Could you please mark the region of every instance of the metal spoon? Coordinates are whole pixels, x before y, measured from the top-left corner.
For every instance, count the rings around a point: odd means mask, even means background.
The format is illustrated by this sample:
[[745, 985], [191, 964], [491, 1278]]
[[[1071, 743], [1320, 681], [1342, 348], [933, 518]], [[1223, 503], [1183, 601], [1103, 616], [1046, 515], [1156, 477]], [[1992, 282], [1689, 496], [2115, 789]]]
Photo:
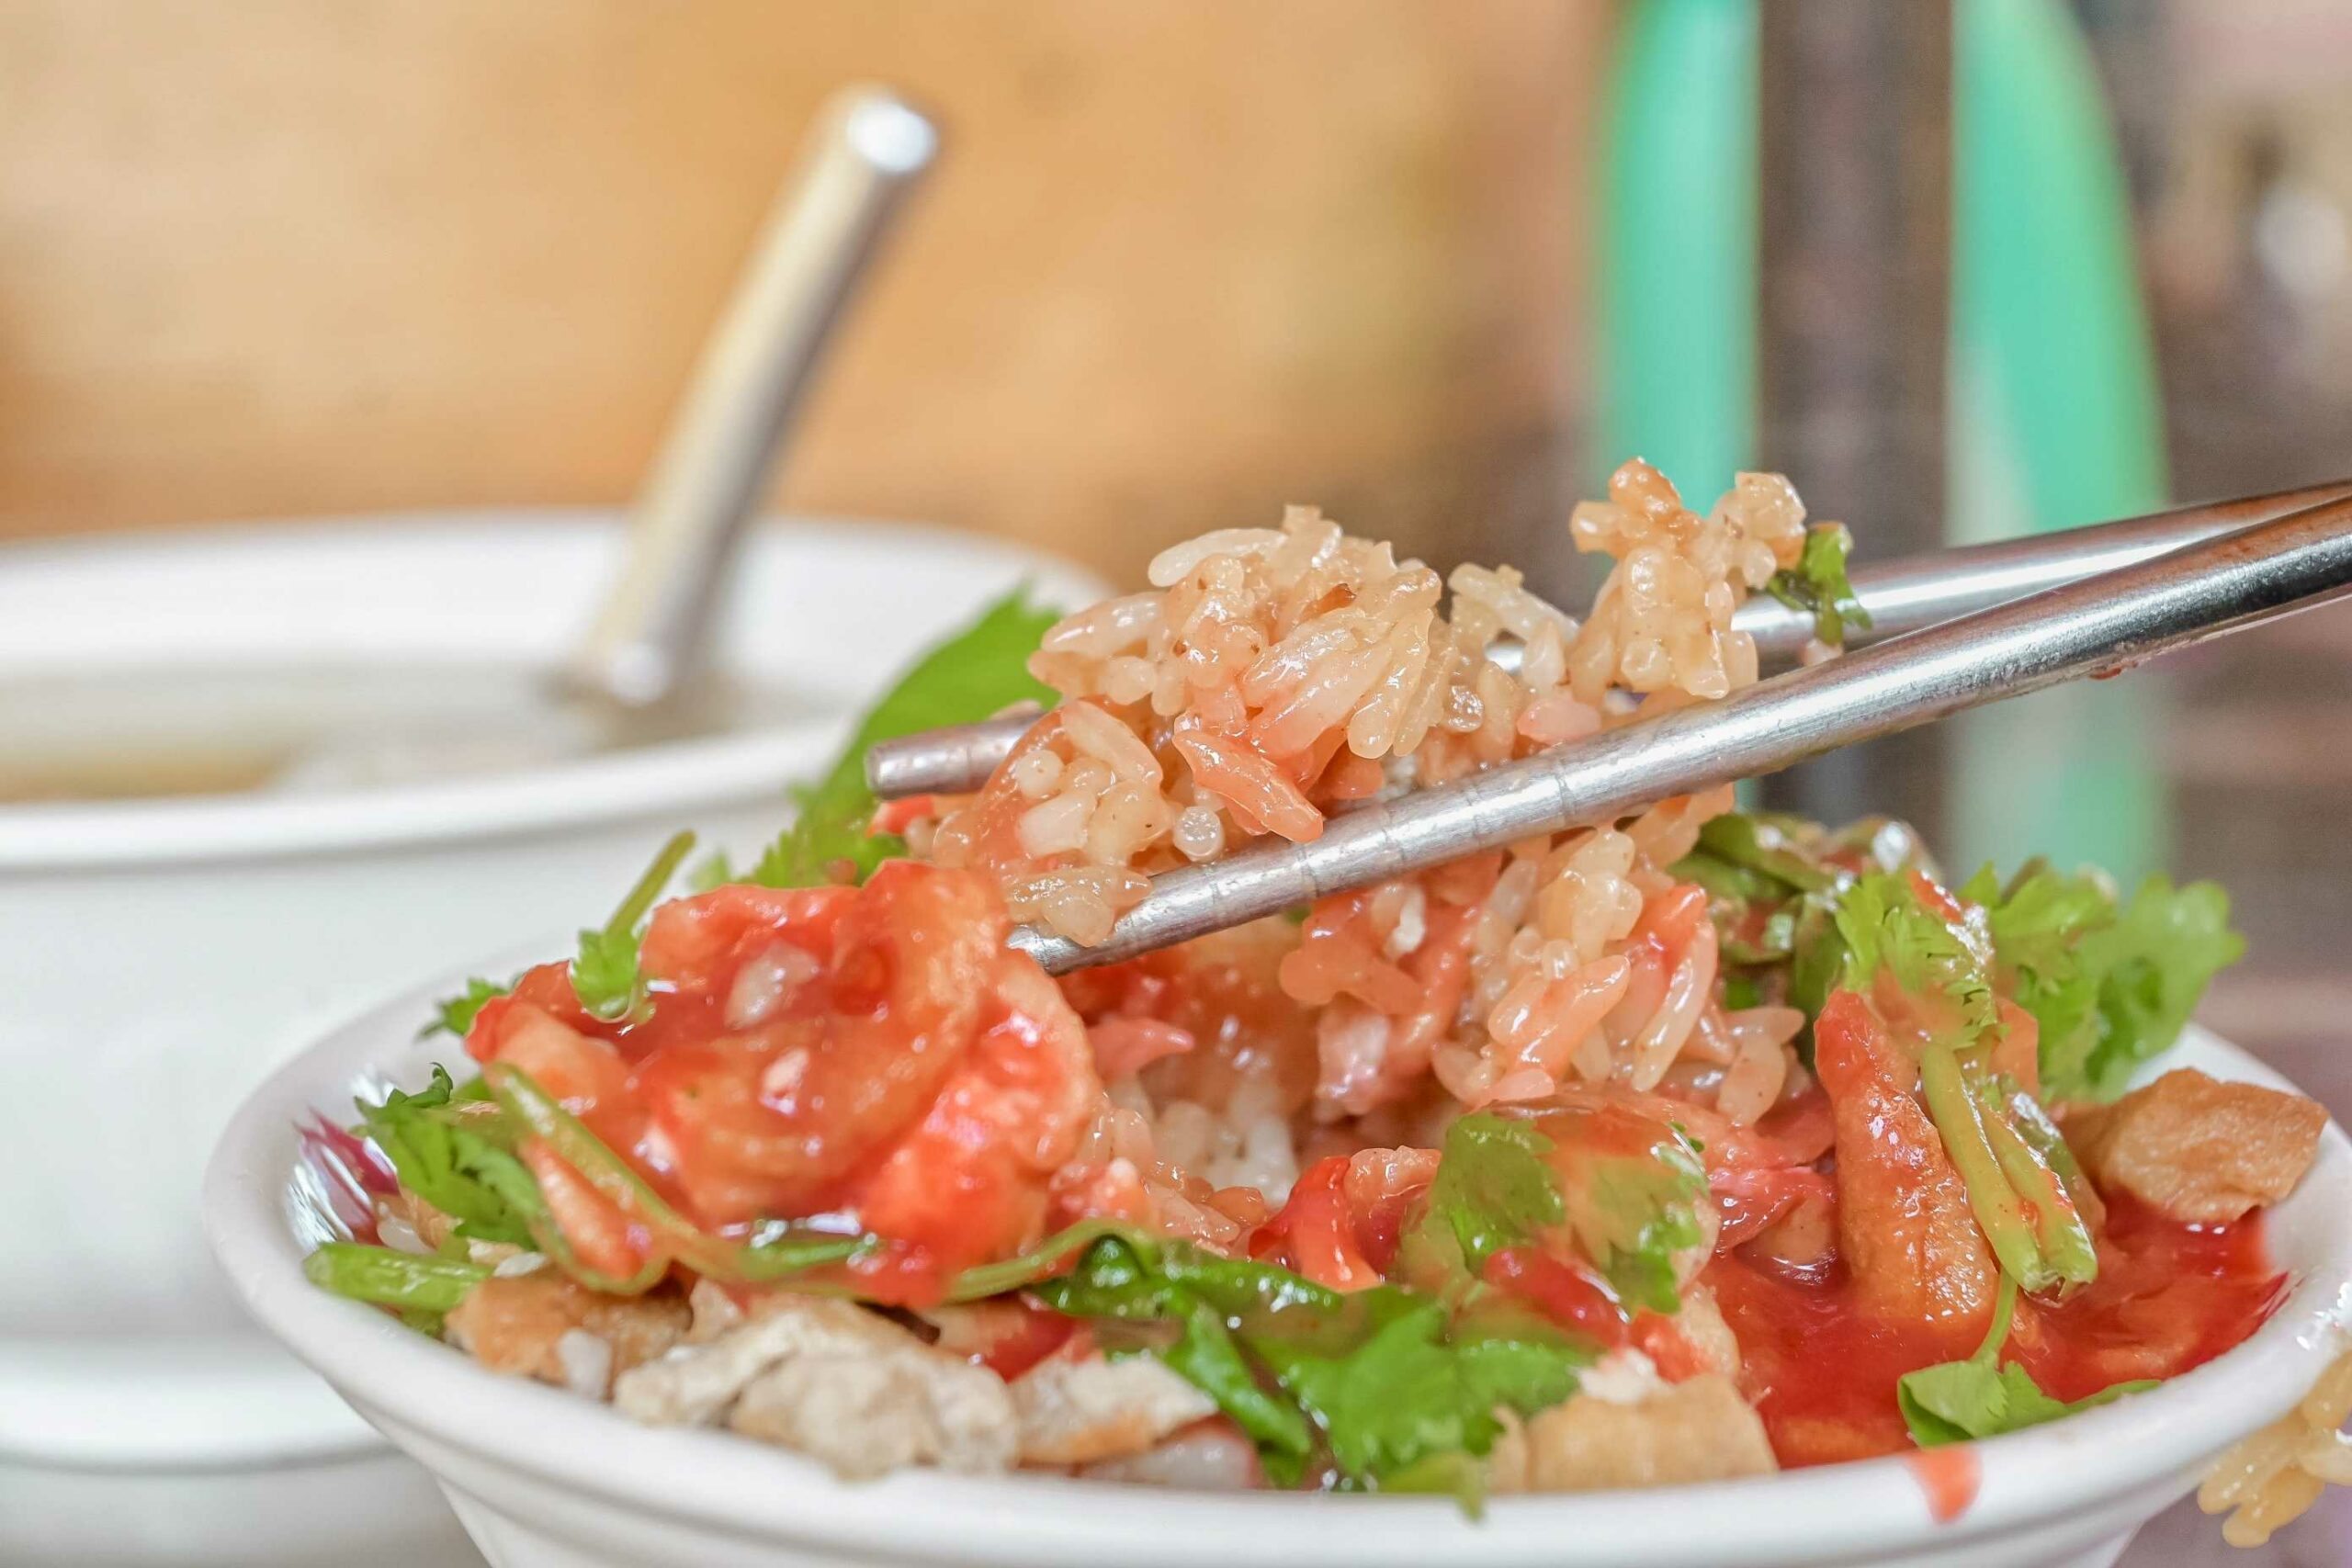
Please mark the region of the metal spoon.
[[313, 705], [329, 718], [298, 739], [266, 777], [271, 788], [312, 792], [429, 777], [504, 771], [758, 722], [778, 694], [734, 692], [701, 676], [717, 602], [796, 410], [813, 379], [824, 349], [910, 186], [932, 160], [939, 140], [932, 123], [885, 88], [860, 85], [839, 94], [821, 109], [796, 170], [784, 185], [725, 312], [711, 334], [635, 509], [625, 559], [587, 637], [555, 674], [501, 667], [413, 675], [404, 682], [344, 678]]
[[566, 687], [647, 721], [680, 694], [703, 661], [716, 598], [824, 348], [910, 186], [933, 160], [939, 140], [932, 123], [887, 88], [859, 85], [837, 95], [822, 110], [800, 166], [782, 193], [722, 321], [709, 340], [634, 513], [628, 558], [587, 639], [566, 671]]

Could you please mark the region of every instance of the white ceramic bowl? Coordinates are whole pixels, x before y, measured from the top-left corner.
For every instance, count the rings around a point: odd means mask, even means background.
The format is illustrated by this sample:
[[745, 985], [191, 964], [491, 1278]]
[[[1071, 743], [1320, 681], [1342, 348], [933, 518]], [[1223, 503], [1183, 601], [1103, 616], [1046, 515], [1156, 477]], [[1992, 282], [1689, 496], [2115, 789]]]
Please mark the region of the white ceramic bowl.
[[[493, 775], [324, 793], [0, 808], [0, 1066], [18, 1111], [0, 1146], [0, 1560], [30, 1554], [12, 1497], [40, 1495], [44, 1467], [155, 1473], [352, 1464], [384, 1450], [339, 1402], [254, 1330], [211, 1266], [196, 1222], [198, 1179], [222, 1122], [264, 1074], [322, 1029], [395, 988], [531, 931], [589, 924], [620, 895], [663, 837], [682, 824], [741, 852], [782, 824], [784, 786], [825, 763], [857, 708], [921, 646], [1023, 578], [1051, 602], [1084, 603], [1100, 585], [1076, 569], [1008, 544], [888, 523], [795, 523], [757, 531], [721, 627], [719, 663], [743, 679], [793, 689], [793, 717], [783, 726]], [[509, 511], [379, 518], [0, 548], [0, 679], [196, 666], [262, 672], [322, 665], [550, 666], [574, 640], [618, 560], [619, 527], [610, 513]], [[185, 1534], [160, 1532], [152, 1559], [182, 1562]]]
[[[1040, 1477], [979, 1479], [917, 1472], [852, 1486], [792, 1454], [714, 1430], [650, 1429], [558, 1390], [494, 1375], [378, 1312], [309, 1286], [286, 1204], [297, 1117], [345, 1103], [355, 1084], [386, 1076], [407, 1084], [450, 1054], [411, 1038], [430, 987], [341, 1029], [273, 1077], [233, 1120], [207, 1177], [205, 1223], [219, 1257], [254, 1314], [439, 1479], [477, 1542], [498, 1568], [644, 1568], [691, 1562], [705, 1568], [860, 1563], [1257, 1568], [1429, 1568], [1429, 1564], [1735, 1565], [1860, 1562], [1940, 1565], [2106, 1564], [2138, 1524], [2184, 1494], [2210, 1457], [2292, 1405], [2342, 1346], [2352, 1302], [2352, 1145], [2331, 1124], [2313, 1171], [2268, 1222], [2273, 1252], [2298, 1281], [2276, 1315], [2243, 1347], [2160, 1389], [2050, 1427], [1974, 1446], [1982, 1481], [1975, 1500], [1951, 1524], [1934, 1523], [1918, 1474], [1901, 1457], [1680, 1490], [1499, 1500], [1475, 1524], [1444, 1500], [1176, 1493]], [[2171, 1061], [2261, 1083], [2281, 1081], [2233, 1047], [2197, 1031]]]

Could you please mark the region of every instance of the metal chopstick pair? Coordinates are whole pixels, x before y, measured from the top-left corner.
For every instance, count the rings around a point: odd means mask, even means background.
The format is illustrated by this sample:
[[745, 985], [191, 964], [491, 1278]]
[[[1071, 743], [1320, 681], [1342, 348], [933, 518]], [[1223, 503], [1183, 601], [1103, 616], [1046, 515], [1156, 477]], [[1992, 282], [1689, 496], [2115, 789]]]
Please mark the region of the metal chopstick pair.
[[[2147, 558], [2331, 500], [2352, 497], [2352, 479], [2196, 506], [2051, 534], [1856, 567], [1851, 583], [1872, 625], [1849, 633], [1849, 647], [1860, 647]], [[978, 789], [1035, 721], [1037, 710], [1031, 709], [973, 724], [941, 728], [876, 743], [865, 759], [868, 783], [884, 800], [930, 793], [962, 794]], [[1755, 637], [1760, 660], [1768, 668], [1793, 663], [1815, 632], [1811, 615], [1760, 595], [1740, 605], [1733, 625]], [[1516, 659], [1516, 643], [1494, 650], [1504, 663]]]
[[[2179, 511], [2007, 545], [1980, 547], [1853, 574], [1858, 595], [1892, 637], [1873, 647], [1767, 681], [1718, 702], [1623, 728], [1329, 820], [1316, 841], [1261, 843], [1227, 859], [1164, 872], [1102, 943], [1089, 948], [1024, 926], [1011, 940], [1052, 973], [1124, 959], [1307, 902], [1543, 833], [1613, 820], [1669, 796], [1779, 770], [1812, 755], [2082, 676], [2115, 672], [2157, 654], [2352, 593], [2352, 481]], [[869, 759], [869, 773], [898, 784], [903, 776]], [[937, 735], [911, 739], [942, 752]], [[1762, 613], [1740, 624], [1770, 627]]]

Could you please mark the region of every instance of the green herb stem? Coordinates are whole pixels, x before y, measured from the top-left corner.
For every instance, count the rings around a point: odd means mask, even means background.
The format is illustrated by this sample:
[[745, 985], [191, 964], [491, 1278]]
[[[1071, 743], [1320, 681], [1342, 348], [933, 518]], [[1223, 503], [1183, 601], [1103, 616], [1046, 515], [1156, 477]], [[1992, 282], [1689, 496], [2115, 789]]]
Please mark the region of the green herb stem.
[[611, 1278], [583, 1269], [568, 1246], [546, 1248], [569, 1270], [594, 1288], [638, 1293], [659, 1281], [672, 1261], [727, 1282], [770, 1282], [851, 1258], [875, 1246], [872, 1236], [847, 1237], [785, 1228], [759, 1243], [741, 1244], [707, 1233], [671, 1207], [628, 1163], [518, 1067], [492, 1062], [482, 1075], [498, 1104], [606, 1200], [645, 1225], [660, 1244], [647, 1268], [616, 1285], [596, 1281]]
[[1965, 1185], [1973, 1213], [2004, 1270], [2016, 1277], [2030, 1291], [2044, 1290], [2054, 1279], [2018, 1198], [2005, 1177], [1964, 1077], [1957, 1051], [1949, 1042], [1932, 1042], [1922, 1054], [1920, 1065], [1923, 1096], [1948, 1153]]
[[304, 1273], [311, 1283], [348, 1298], [408, 1311], [437, 1314], [453, 1310], [474, 1287], [492, 1275], [491, 1268], [475, 1263], [350, 1242], [334, 1242], [320, 1247], [304, 1260]]
[[2096, 1250], [2088, 1231], [2062, 1179], [2010, 1121], [1996, 1084], [1980, 1078], [1972, 1085], [1984, 1130], [2009, 1185], [2028, 1207], [2041, 1256], [2060, 1283], [2087, 1284], [2097, 1274]]

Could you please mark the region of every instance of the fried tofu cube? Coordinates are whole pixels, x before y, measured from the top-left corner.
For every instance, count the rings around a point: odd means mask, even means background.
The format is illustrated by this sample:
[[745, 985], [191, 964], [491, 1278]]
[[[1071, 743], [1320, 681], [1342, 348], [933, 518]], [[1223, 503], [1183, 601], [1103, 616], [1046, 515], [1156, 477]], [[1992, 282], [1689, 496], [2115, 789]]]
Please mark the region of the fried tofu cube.
[[2195, 1069], [2177, 1069], [2108, 1106], [2086, 1107], [2067, 1113], [2063, 1128], [2087, 1174], [2099, 1188], [2136, 1198], [2169, 1218], [2190, 1224], [2234, 1221], [2255, 1207], [2276, 1203], [2290, 1192], [2312, 1162], [2327, 1117], [2324, 1109], [2306, 1097], [2244, 1083], [2221, 1081]]

